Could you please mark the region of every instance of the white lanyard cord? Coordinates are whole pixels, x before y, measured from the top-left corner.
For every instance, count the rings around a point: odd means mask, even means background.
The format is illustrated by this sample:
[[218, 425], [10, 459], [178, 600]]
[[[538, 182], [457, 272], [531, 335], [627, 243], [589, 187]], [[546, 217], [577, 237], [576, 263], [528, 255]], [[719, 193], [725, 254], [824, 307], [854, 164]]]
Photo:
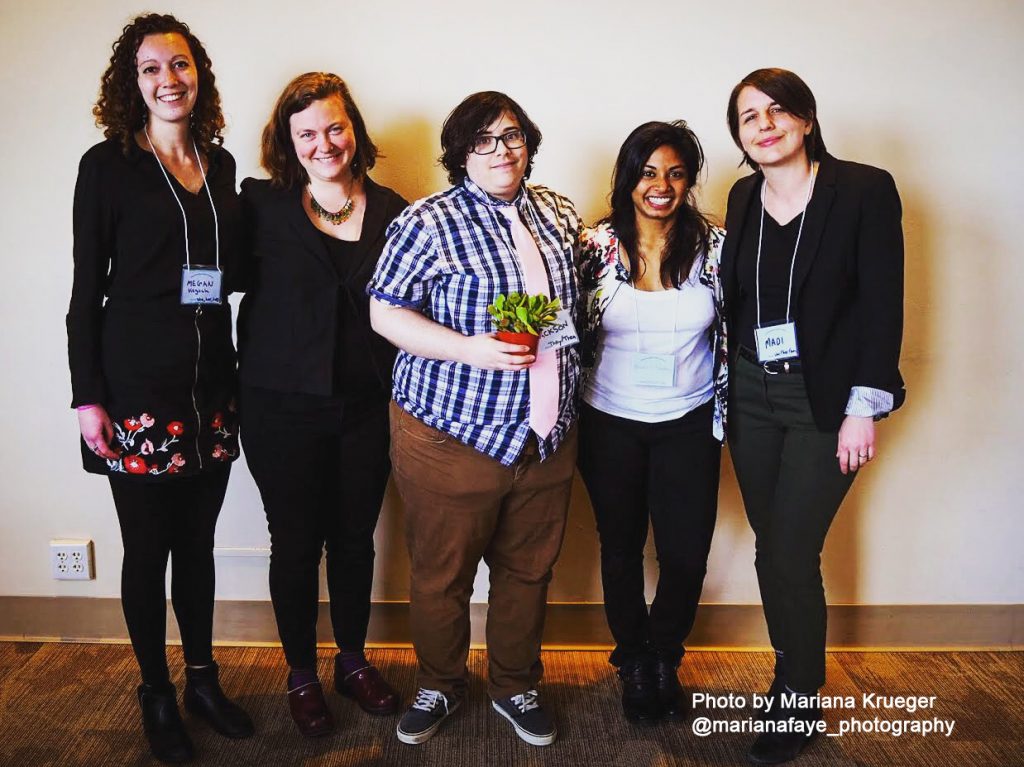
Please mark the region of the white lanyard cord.
[[[792, 289], [795, 261], [801, 237], [807, 208], [812, 194], [818, 166], [816, 161], [812, 166], [805, 202], [801, 215], [789, 273], [789, 281], [787, 294], [786, 323], [790, 323]], [[755, 279], [756, 289], [757, 327], [761, 327], [760, 280], [760, 267], [762, 248], [765, 206], [766, 180], [762, 182], [760, 195], [761, 203], [760, 223], [757, 254]]]
[[[641, 332], [637, 294], [639, 292], [635, 286], [630, 285], [633, 295], [634, 308], [636, 325], [636, 349], [637, 353], [642, 353], [640, 340], [641, 336]], [[675, 354], [678, 319], [678, 308], [680, 289], [672, 288], [676, 295], [673, 305], [673, 318], [672, 341], [671, 347]]]
[[[148, 129], [144, 125], [144, 131], [151, 151], [175, 199], [183, 218], [185, 242], [186, 268], [191, 268], [189, 244], [187, 216], [182, 203], [174, 188], [169, 176], [154, 147], [148, 133]], [[193, 148], [203, 181], [203, 185], [206, 190], [213, 214], [215, 233], [215, 265], [219, 271], [219, 223], [216, 209], [194, 138], [193, 139]]]

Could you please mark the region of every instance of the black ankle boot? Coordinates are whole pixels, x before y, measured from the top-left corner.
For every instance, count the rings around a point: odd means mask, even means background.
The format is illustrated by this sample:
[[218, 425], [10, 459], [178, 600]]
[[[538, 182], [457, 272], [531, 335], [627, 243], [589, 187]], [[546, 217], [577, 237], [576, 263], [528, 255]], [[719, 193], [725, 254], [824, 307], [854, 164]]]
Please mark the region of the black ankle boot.
[[193, 746], [185, 730], [177, 706], [175, 687], [169, 683], [160, 686], [147, 684], [140, 685], [136, 690], [142, 713], [144, 731], [152, 754], [158, 760], [167, 763], [179, 764], [191, 760], [194, 754]]
[[761, 720], [772, 719], [776, 717], [781, 706], [781, 695], [786, 690], [785, 671], [785, 661], [782, 651], [775, 650], [774, 678], [765, 696], [771, 703], [758, 711], [757, 718]]
[[238, 739], [250, 737], [254, 732], [254, 725], [248, 714], [239, 706], [226, 697], [218, 682], [218, 667], [216, 663], [199, 668], [185, 667], [186, 685], [184, 695], [184, 704], [187, 711], [208, 723], [215, 731], [228, 738]]
[[631, 722], [644, 725], [654, 724], [663, 717], [663, 709], [658, 698], [657, 687], [650, 660], [645, 658], [624, 663], [618, 670], [618, 675], [622, 683], [622, 705], [625, 718]]
[[[800, 732], [767, 732], [758, 736], [747, 753], [748, 760], [757, 765], [772, 765], [784, 763], [795, 759], [817, 734], [817, 730], [812, 728], [822, 717], [821, 707], [804, 708], [779, 706], [778, 711], [769, 714], [770, 718], [780, 722], [791, 719], [804, 722], [806, 726]], [[777, 707], [782, 699], [782, 694], [788, 692], [783, 685], [783, 691], [777, 699]]]
[[678, 661], [672, 661], [660, 656], [654, 663], [654, 674], [657, 690], [658, 699], [666, 718], [673, 721], [683, 721], [689, 709], [687, 697], [678, 679], [677, 670], [679, 665]]

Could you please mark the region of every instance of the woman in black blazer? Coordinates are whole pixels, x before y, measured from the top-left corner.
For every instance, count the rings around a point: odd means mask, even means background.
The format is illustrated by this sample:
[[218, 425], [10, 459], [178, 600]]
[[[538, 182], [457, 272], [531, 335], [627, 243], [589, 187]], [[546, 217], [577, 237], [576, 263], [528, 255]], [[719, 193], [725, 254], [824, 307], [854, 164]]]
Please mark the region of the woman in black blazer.
[[320, 554], [326, 548], [330, 611], [338, 653], [335, 659], [335, 687], [371, 714], [395, 712], [399, 698], [364, 656], [374, 561], [373, 537], [390, 468], [388, 410], [394, 348], [371, 331], [365, 288], [383, 246], [387, 225], [407, 204], [399, 195], [367, 178], [378, 154], [345, 83], [334, 74], [308, 73], [295, 78], [282, 92], [263, 135], [261, 162], [271, 180], [246, 179], [242, 185], [242, 204], [251, 262], [239, 318], [242, 441], [248, 464], [263, 499], [271, 537], [270, 590], [281, 639], [289, 666], [288, 694], [291, 713], [303, 736], [325, 735], [335, 727], [315, 670]]
[[890, 174], [877, 168], [838, 160], [825, 151], [812, 92], [796, 74], [780, 69], [759, 69], [746, 77], [732, 90], [727, 113], [731, 135], [755, 173], [737, 182], [729, 194], [721, 278], [736, 362], [730, 384], [730, 450], [748, 518], [756, 536], [756, 567], [769, 634], [776, 653], [775, 677], [769, 693], [774, 701], [767, 717], [802, 721], [802, 732], [759, 735], [747, 756], [757, 764], [775, 764], [793, 759], [806, 744], [822, 713], [813, 696], [825, 682], [826, 605], [820, 570], [820, 555], [829, 526], [858, 469], [876, 458], [875, 421], [901, 405], [905, 394], [898, 364], [902, 333], [903, 253], [900, 199]]

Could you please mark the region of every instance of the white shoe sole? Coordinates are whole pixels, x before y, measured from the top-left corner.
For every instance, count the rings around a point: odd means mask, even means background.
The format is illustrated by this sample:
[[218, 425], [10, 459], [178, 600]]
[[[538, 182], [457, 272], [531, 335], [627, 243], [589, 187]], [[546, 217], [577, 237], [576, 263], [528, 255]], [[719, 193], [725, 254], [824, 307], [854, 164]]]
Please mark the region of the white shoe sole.
[[552, 744], [555, 740], [557, 736], [557, 729], [553, 729], [551, 733], [547, 735], [539, 735], [530, 732], [521, 727], [507, 712], [494, 701], [492, 701], [492, 707], [512, 724], [517, 735], [526, 742], [536, 746], [546, 746]]
[[431, 727], [424, 731], [417, 733], [407, 733], [402, 730], [400, 723], [396, 729], [396, 734], [399, 741], [406, 744], [413, 745], [418, 745], [425, 742], [435, 735], [445, 721], [456, 711], [460, 704], [460, 701], [450, 706], [446, 715], [435, 722]]

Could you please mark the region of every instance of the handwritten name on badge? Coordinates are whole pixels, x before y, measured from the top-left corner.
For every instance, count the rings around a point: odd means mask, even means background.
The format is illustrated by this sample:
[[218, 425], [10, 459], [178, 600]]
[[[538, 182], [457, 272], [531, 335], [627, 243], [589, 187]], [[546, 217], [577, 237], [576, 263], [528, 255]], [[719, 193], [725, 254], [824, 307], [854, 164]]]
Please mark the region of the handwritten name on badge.
[[579, 338], [570, 314], [569, 310], [563, 310], [557, 313], [555, 323], [541, 330], [539, 348], [540, 352], [568, 347], [578, 343]]
[[794, 321], [770, 326], [755, 327], [755, 339], [757, 346], [758, 361], [765, 362], [789, 359], [799, 356]]
[[217, 268], [184, 268], [182, 274], [181, 303], [188, 305], [221, 304], [221, 287], [222, 273]]

